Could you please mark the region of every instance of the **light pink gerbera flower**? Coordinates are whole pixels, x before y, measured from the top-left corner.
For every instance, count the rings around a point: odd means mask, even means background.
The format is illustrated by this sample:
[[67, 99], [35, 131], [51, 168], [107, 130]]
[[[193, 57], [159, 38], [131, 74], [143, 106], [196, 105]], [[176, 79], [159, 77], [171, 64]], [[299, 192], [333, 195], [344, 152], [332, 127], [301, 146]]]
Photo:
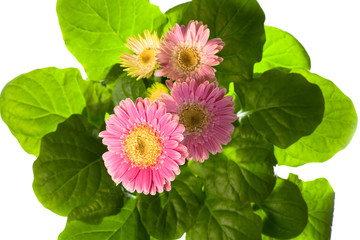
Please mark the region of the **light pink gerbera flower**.
[[225, 44], [218, 38], [208, 40], [210, 32], [206, 25], [203, 25], [202, 22], [190, 21], [187, 27], [176, 24], [173, 29], [174, 30], [169, 29], [161, 43], [160, 51], [157, 55], [158, 61], [162, 69], [156, 71], [154, 76], [164, 76], [177, 81], [188, 81], [192, 79], [203, 81], [207, 80], [211, 81], [216, 80], [215, 75], [215, 69], [211, 67], [219, 64], [223, 59], [215, 55], [218, 52], [222, 49]]
[[208, 81], [198, 84], [194, 79], [189, 82], [175, 83], [171, 91], [171, 96], [166, 94], [162, 94], [162, 100], [165, 104], [168, 112], [178, 115], [181, 123], [185, 128], [183, 144], [188, 148], [188, 159], [192, 159], [202, 162], [208, 158], [210, 153], [215, 154], [222, 151], [222, 144], [227, 144], [231, 139], [230, 135], [234, 129], [232, 123], [238, 118], [234, 112], [234, 103], [231, 96], [225, 96], [226, 92], [226, 88], [218, 88], [218, 82], [209, 83]]
[[152, 103], [148, 98], [143, 99], [138, 98], [135, 104], [129, 99], [121, 101], [119, 106], [114, 107], [114, 113], [106, 121], [106, 130], [101, 132], [98, 136], [103, 137], [103, 143], [108, 146], [109, 151], [103, 154], [103, 158], [107, 169], [113, 180], [117, 184], [122, 183], [125, 188], [131, 192], [135, 190], [140, 193], [148, 194], [149, 193], [153, 195], [157, 192], [170, 191], [170, 184], [180, 172], [179, 165], [184, 164], [187, 153], [186, 147], [180, 143], [183, 139], [184, 126], [180, 124], [177, 116], [167, 113], [164, 103], [157, 100]]

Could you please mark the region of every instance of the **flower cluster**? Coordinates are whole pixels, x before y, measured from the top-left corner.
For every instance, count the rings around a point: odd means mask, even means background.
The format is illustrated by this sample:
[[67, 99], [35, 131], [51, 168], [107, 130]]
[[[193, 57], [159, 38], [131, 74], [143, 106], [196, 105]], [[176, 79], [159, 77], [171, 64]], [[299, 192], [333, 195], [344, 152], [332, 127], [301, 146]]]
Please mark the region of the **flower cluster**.
[[187, 26], [177, 24], [160, 40], [156, 33], [151, 34], [146, 29], [144, 36], [130, 37], [127, 46], [133, 53], [122, 53], [121, 60], [121, 65], [128, 74], [138, 80], [142, 78], [148, 78], [153, 75], [166, 78], [166, 86], [157, 82], [148, 90], [148, 98], [138, 98], [135, 103], [131, 99], [122, 100], [119, 105], [115, 107], [114, 112], [106, 121], [106, 130], [101, 132], [100, 136], [108, 147], [108, 151], [103, 156], [108, 172], [116, 184], [122, 183], [125, 188], [130, 191], [153, 195], [164, 190], [170, 191], [170, 184], [180, 172], [179, 166], [185, 164], [185, 159], [203, 162], [209, 158], [209, 153], [214, 154], [222, 151], [222, 146], [230, 142], [230, 136], [234, 129], [233, 123], [236, 119], [234, 112], [234, 103], [231, 96], [226, 96], [226, 89], [218, 87], [213, 66], [220, 64], [223, 59], [215, 55], [225, 46], [224, 42], [218, 38], [209, 40], [210, 30], [200, 22], [191, 20]]

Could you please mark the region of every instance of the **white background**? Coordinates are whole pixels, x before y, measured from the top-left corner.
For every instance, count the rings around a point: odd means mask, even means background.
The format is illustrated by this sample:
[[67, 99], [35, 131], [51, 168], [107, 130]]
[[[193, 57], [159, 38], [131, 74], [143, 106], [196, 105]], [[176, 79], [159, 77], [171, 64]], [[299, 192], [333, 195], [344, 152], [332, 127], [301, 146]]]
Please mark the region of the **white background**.
[[[261, 0], [260, 3], [266, 15], [266, 24], [288, 31], [298, 39], [308, 51], [312, 61], [312, 72], [316, 73], [331, 80], [347, 95], [352, 99], [358, 112], [360, 108], [359, 88], [360, 53], [359, 6], [356, 0], [333, 1], [329, 0]], [[9, 81], [18, 75], [39, 68], [54, 66], [61, 68], [70, 67], [83, 68], [67, 50], [64, 44], [58, 24], [55, 7], [56, 0], [13, 0], [0, 2], [0, 90]], [[65, 226], [66, 218], [60, 217], [46, 209], [38, 202], [32, 190], [33, 175], [32, 170], [32, 163], [36, 158], [23, 152], [17, 141], [11, 134], [4, 122], [0, 120], [0, 184], [1, 188], [0, 203], [0, 214], [2, 221], [0, 228], [0, 239], [26, 239], [47, 240], [56, 239]], [[333, 187], [336, 193], [336, 201], [333, 225], [333, 234], [332, 239], [338, 240], [347, 239], [359, 239], [360, 193], [358, 174], [359, 170], [360, 143], [358, 131], [348, 147], [324, 164], [309, 164], [296, 169], [280, 167], [275, 170], [282, 177], [287, 177], [288, 172], [293, 172], [297, 174], [304, 180], [312, 180], [319, 177], [326, 177]], [[153, 0], [152, 2], [160, 5], [162, 11], [183, 1]]]

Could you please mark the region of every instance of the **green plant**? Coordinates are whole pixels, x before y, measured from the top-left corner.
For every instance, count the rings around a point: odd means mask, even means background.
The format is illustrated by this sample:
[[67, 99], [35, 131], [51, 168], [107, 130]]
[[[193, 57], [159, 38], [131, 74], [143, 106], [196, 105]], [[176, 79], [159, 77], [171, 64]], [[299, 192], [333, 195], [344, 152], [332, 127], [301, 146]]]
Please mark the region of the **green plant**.
[[[144, 93], [133, 91], [147, 86], [153, 79], [137, 82], [127, 77], [119, 77], [122, 71], [117, 64], [117, 55], [123, 48], [123, 41], [119, 41], [111, 26], [112, 14], [108, 15], [109, 23], [103, 22], [103, 5], [64, 1], [58, 1], [58, 15], [67, 47], [82, 64], [86, 70], [89, 80], [83, 80], [78, 70], [49, 68], [37, 70], [20, 76], [9, 83], [1, 93], [1, 116], [26, 152], [38, 157], [34, 165], [34, 190], [42, 204], [58, 214], [69, 216], [68, 224], [59, 239], [66, 239], [75, 232], [88, 236], [86, 232], [105, 228], [110, 229], [106, 234], [123, 234], [129, 239], [130, 234], [140, 232], [137, 238], [149, 238], [148, 234], [160, 239], [180, 237], [184, 231], [188, 231], [187, 238], [198, 239], [204, 235], [238, 239], [259, 239], [263, 233], [276, 238], [292, 238], [300, 234], [299, 239], [308, 239], [314, 228], [323, 228], [320, 239], [329, 239], [333, 205], [333, 191], [324, 179], [305, 183], [290, 175], [288, 180], [276, 178], [272, 168], [277, 164], [296, 166], [311, 162], [324, 162], [347, 145], [355, 131], [357, 119], [352, 103], [338, 88], [329, 81], [309, 72], [310, 64], [307, 54], [300, 44], [288, 34], [278, 29], [263, 26], [263, 14], [256, 1], [221, 1], [226, 6], [218, 13], [220, 1], [197, 1], [174, 8], [163, 15], [157, 8], [149, 5], [146, 9], [152, 13], [140, 14], [147, 20], [140, 23], [136, 22], [137, 29], [129, 33], [126, 24], [119, 33], [119, 40], [140, 32], [149, 26], [163, 33], [176, 22], [185, 24], [192, 19], [201, 20], [209, 26], [213, 37], [221, 37], [227, 45], [220, 54], [225, 61], [217, 67], [217, 77], [220, 85], [227, 87], [235, 99], [240, 118], [230, 144], [225, 147], [223, 153], [210, 157], [204, 164], [189, 162], [174, 182], [172, 191], [152, 197], [139, 194], [136, 199], [129, 198], [120, 186], [114, 187], [101, 162], [101, 155], [105, 150], [95, 133], [102, 128], [104, 116], [119, 100], [128, 97], [135, 98]], [[323, 222], [313, 227], [311, 218], [319, 207], [327, 209]], [[80, 27], [109, 31], [110, 38], [94, 36]], [[65, 159], [69, 156], [84, 160], [86, 165], [77, 165], [68, 159], [58, 164], [52, 160], [59, 158]], [[49, 196], [53, 194], [46, 185], [63, 188], [64, 192], [49, 201]], [[310, 205], [319, 192], [317, 185], [323, 191], [325, 196], [317, 206]], [[84, 21], [78, 16], [79, 5], [83, 11], [94, 11]], [[61, 168], [64, 173], [74, 171], [75, 175], [67, 174], [54, 178], [50, 177]], [[275, 61], [266, 57], [273, 51], [279, 56]], [[336, 134], [337, 138], [329, 143], [327, 133]], [[132, 11], [118, 1], [118, 6], [128, 12]], [[89, 53], [92, 49], [101, 50], [101, 54]], [[147, 1], [134, 1], [134, 3], [148, 5]], [[65, 147], [69, 142], [77, 148]], [[303, 148], [310, 145], [320, 149]], [[295, 46], [289, 53], [287, 46]], [[112, 89], [126, 89], [120, 93]], [[263, 48], [265, 34], [268, 40]], [[127, 16], [125, 20], [131, 20], [134, 16]], [[74, 27], [72, 20], [81, 26]], [[88, 186], [83, 185], [84, 181], [90, 181]], [[88, 156], [87, 150], [93, 151], [92, 155]], [[100, 181], [104, 188], [97, 188]], [[217, 12], [219, 19], [212, 18]], [[76, 174], [78, 181], [72, 182]], [[177, 204], [183, 198], [184, 204]], [[80, 128], [78, 135], [73, 133]], [[69, 193], [76, 188], [74, 195]], [[78, 148], [86, 150], [79, 153]]]

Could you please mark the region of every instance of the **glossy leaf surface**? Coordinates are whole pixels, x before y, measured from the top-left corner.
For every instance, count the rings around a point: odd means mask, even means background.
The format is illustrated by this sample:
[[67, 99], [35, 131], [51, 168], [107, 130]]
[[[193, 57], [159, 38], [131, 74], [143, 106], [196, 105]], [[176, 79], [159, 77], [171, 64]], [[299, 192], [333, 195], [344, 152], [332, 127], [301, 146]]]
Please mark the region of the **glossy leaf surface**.
[[308, 218], [308, 210], [306, 202], [305, 202], [297, 185], [287, 180], [278, 178], [274, 190], [264, 202], [258, 204], [265, 213], [263, 229], [263, 233], [269, 236], [281, 239], [289, 239], [298, 236], [306, 226]]
[[114, 104], [118, 105], [121, 100], [126, 100], [124, 99], [128, 98], [132, 99], [135, 102], [138, 97], [140, 97], [144, 98], [146, 93], [146, 88], [144, 83], [142, 79], [137, 81], [135, 79], [125, 75], [126, 74], [122, 74], [118, 79], [116, 84], [113, 90], [112, 96]]
[[56, 130], [58, 124], [64, 121], [72, 114], [81, 114], [86, 103], [78, 83], [82, 78], [79, 71], [71, 68], [65, 69], [60, 69], [52, 67], [50, 68], [38, 69], [31, 72], [20, 75], [11, 81], [5, 86], [0, 95], [1, 115], [2, 118], [25, 151], [36, 156], [39, 156], [41, 138], [47, 134]]
[[208, 199], [200, 211], [198, 218], [193, 228], [187, 233], [186, 238], [188, 240], [206, 239], [213, 240], [261, 240], [261, 218], [254, 214], [249, 205], [242, 205], [237, 202], [229, 200]]
[[198, 212], [203, 204], [203, 195], [200, 182], [189, 170], [186, 166], [181, 167], [181, 172], [171, 184], [172, 188], [170, 192], [159, 193], [154, 196], [148, 195], [140, 195], [139, 200], [138, 208], [141, 216], [141, 220], [151, 236], [161, 240], [164, 239], [172, 239], [180, 238], [195, 222]]
[[[106, 147], [102, 144], [98, 136], [99, 131], [94, 127], [88, 123], [84, 117], [79, 115], [74, 115], [58, 126], [57, 131], [49, 134], [44, 137], [42, 142], [40, 154], [33, 166], [34, 176], [33, 189], [38, 199], [45, 207], [58, 214], [66, 217], [74, 208], [79, 207], [86, 208], [87, 203], [91, 205], [96, 199], [101, 201], [100, 205], [107, 205], [106, 200], [111, 205], [116, 205], [113, 201], [121, 203], [117, 198], [101, 198], [102, 194], [106, 194], [106, 192], [116, 191], [115, 183], [111, 179], [107, 172], [101, 155], [106, 151]], [[74, 218], [81, 218], [81, 214], [88, 214], [86, 212], [75, 214], [80, 216]], [[108, 213], [105, 208], [105, 214]]]
[[308, 222], [304, 230], [298, 237], [294, 238], [294, 240], [327, 240], [331, 238], [331, 229], [333, 216], [335, 195], [334, 191], [327, 180], [325, 178], [321, 178], [311, 181], [306, 182], [302, 181], [294, 174], [289, 174], [289, 180], [294, 183], [298, 186], [307, 204], [308, 208]]
[[273, 167], [276, 162], [273, 153], [273, 146], [264, 141], [249, 124], [240, 127], [233, 135], [232, 143], [225, 147], [223, 153], [212, 156], [203, 163], [195, 162], [191, 162], [190, 167], [193, 171], [203, 179], [207, 197], [219, 199], [238, 201], [244, 202], [248, 201], [257, 202], [264, 200], [271, 192], [275, 184], [275, 179]]
[[191, 20], [196, 20], [201, 21], [209, 27], [210, 31], [210, 38], [220, 38], [225, 42], [225, 46], [217, 55], [225, 59], [217, 68], [217, 76], [222, 86], [228, 87], [230, 82], [240, 82], [252, 79], [254, 63], [261, 60], [262, 52], [262, 48], [265, 41], [264, 23], [265, 15], [256, 0], [215, 0], [211, 1], [203, 0], [194, 0], [189, 5], [184, 15], [184, 22], [186, 23]]
[[128, 37], [142, 33], [146, 28], [150, 31], [156, 31], [160, 34], [164, 25], [167, 23], [167, 19], [161, 12], [158, 6], [150, 4], [148, 0], [107, 0], [103, 1], [63, 0], [57, 1], [57, 12], [61, 29], [66, 46], [69, 50], [83, 66], [90, 80], [104, 80], [111, 67], [119, 61], [120, 52], [130, 52], [124, 45]]
[[310, 70], [311, 65], [309, 56], [304, 48], [298, 40], [289, 33], [274, 27], [265, 26], [266, 41], [264, 45], [263, 52], [263, 56], [260, 62], [255, 64], [254, 69], [254, 73], [262, 73], [274, 68], [282, 67], [283, 68], [303, 68], [307, 70]]
[[242, 95], [243, 107], [239, 114], [240, 122], [242, 118], [248, 118], [252, 126], [265, 138], [271, 143], [281, 148], [286, 148], [302, 137], [312, 133], [322, 120], [324, 109], [324, 101], [321, 90], [317, 85], [310, 83], [303, 77], [299, 74], [292, 73], [288, 73], [275, 69], [262, 73], [260, 78], [241, 86], [238, 90], [238, 96]]
[[89, 224], [79, 221], [74, 221], [68, 222], [64, 230], [59, 236], [58, 240], [98, 240], [102, 239], [113, 240], [148, 240], [149, 236], [140, 221], [139, 214], [136, 207], [137, 199], [132, 198], [127, 201], [127, 202], [118, 214], [114, 216], [105, 217], [101, 223], [97, 225], [93, 225]]
[[286, 149], [280, 149], [275, 147], [275, 155], [278, 161], [279, 165], [284, 165], [296, 167], [311, 162], [323, 162], [329, 159], [335, 154], [347, 146], [355, 132], [357, 125], [357, 115], [352, 101], [332, 82], [317, 75], [301, 69], [295, 69], [292, 71], [301, 74], [310, 82], [318, 85], [323, 93], [325, 108], [323, 120], [311, 135], [303, 137], [298, 141]]

